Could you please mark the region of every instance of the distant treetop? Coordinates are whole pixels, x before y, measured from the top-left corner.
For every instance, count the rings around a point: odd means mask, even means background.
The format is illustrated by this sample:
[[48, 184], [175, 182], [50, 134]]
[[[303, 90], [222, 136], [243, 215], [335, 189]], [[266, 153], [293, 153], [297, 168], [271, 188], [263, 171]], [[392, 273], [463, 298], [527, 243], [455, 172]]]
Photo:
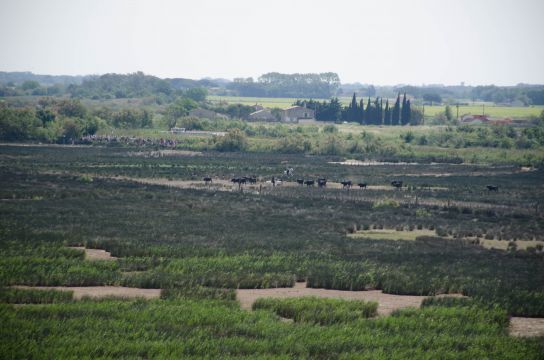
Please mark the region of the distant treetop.
[[335, 73], [329, 72], [325, 73], [289, 74], [284, 74], [276, 72], [272, 72], [261, 75], [256, 82], [251, 78], [237, 78], [231, 83], [227, 85], [228, 88], [237, 92], [239, 96], [285, 97], [294, 97], [321, 98], [326, 99], [335, 95], [340, 85], [340, 77]]

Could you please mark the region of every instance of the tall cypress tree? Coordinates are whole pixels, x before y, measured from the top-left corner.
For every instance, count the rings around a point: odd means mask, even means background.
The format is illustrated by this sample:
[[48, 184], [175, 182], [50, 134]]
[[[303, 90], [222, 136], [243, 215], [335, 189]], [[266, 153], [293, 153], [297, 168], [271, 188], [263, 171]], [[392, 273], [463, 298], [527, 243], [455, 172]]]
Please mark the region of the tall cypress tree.
[[348, 110], [347, 119], [350, 123], [351, 122], [357, 121], [357, 114], [358, 110], [357, 109], [357, 104], [356, 95], [354, 92], [353, 95], [351, 103]]
[[394, 106], [392, 114], [392, 125], [399, 125], [400, 121], [400, 94], [399, 92], [395, 103]]
[[374, 118], [373, 110], [371, 106], [371, 101], [369, 96], [367, 103], [366, 110], [365, 109], [366, 120], [366, 124], [373, 124]]
[[406, 115], [406, 124], [411, 124], [412, 113], [411, 112], [411, 105], [410, 100], [407, 100], [406, 105], [406, 112], [405, 117]]
[[375, 113], [375, 117], [374, 124], [376, 125], [380, 125], [381, 123], [381, 113], [380, 102], [378, 97], [377, 96], [374, 102]]
[[402, 125], [406, 125], [407, 123], [407, 117], [406, 112], [407, 108], [406, 105], [407, 101], [406, 97], [406, 93], [405, 91], [403, 98], [402, 105], [400, 122]]
[[391, 117], [390, 112], [388, 99], [386, 99], [386, 103], [384, 113], [384, 125], [391, 125]]
[[383, 124], [383, 98], [380, 98], [379, 111], [379, 123], [380, 125]]
[[361, 124], [364, 124], [365, 122], [365, 118], [364, 103], [364, 99], [362, 99], [360, 100], [359, 109], [359, 120]]

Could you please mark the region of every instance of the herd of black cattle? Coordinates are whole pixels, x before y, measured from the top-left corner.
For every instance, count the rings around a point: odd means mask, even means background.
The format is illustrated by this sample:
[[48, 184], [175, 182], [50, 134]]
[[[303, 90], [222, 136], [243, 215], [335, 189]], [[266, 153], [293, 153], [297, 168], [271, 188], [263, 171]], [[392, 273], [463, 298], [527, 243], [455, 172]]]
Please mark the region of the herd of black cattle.
[[[326, 187], [327, 182], [327, 178], [318, 178], [317, 180], [309, 179], [298, 178], [296, 181], [298, 185], [302, 186], [313, 187], [316, 183], [319, 188]], [[240, 188], [247, 183], [252, 184], [257, 184], [257, 176], [245, 176], [241, 177], [232, 178], [231, 181], [234, 184], [238, 184]], [[350, 180], [344, 180], [339, 182], [344, 189], [349, 189], [353, 186], [353, 182]], [[401, 189], [403, 186], [403, 181], [393, 180], [390, 184], [397, 189]], [[277, 178], [273, 176], [269, 182], [274, 186], [281, 184], [282, 180]], [[493, 191], [497, 192], [499, 188], [495, 185], [487, 185], [486, 187], [488, 191]], [[202, 179], [207, 184], [212, 184], [212, 177], [207, 176]], [[357, 186], [361, 189], [367, 189], [367, 183], [357, 183]]]

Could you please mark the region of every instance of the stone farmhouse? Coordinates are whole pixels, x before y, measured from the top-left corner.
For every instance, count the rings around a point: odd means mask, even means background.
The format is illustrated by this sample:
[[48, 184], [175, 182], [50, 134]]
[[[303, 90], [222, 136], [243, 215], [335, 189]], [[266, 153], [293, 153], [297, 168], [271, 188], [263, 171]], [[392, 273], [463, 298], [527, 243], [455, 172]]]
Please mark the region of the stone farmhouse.
[[315, 120], [315, 111], [301, 106], [293, 106], [283, 110], [281, 114], [281, 122], [291, 122], [298, 123], [299, 120]]
[[270, 109], [261, 109], [249, 114], [248, 119], [254, 121], [276, 121], [278, 120], [272, 113]]
[[297, 123], [301, 120], [315, 120], [315, 114], [314, 110], [305, 107], [299, 106], [293, 106], [288, 108], [281, 111], [280, 114], [279, 119], [274, 115], [270, 109], [262, 108], [248, 115], [248, 119], [255, 121], [278, 121], [292, 123]]

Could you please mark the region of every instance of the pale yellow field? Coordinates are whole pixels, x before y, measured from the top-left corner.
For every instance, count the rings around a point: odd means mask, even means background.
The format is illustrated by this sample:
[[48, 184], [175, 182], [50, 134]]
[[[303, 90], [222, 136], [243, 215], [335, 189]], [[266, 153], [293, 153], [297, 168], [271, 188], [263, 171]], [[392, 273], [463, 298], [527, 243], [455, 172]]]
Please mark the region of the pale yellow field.
[[374, 229], [370, 230], [360, 230], [353, 234], [348, 234], [349, 237], [356, 238], [364, 238], [380, 240], [405, 240], [412, 241], [416, 239], [416, 237], [423, 236], [436, 236], [436, 232], [433, 230], [424, 229], [418, 230], [414, 229], [413, 231], [398, 231], [394, 229]]
[[[486, 248], [491, 249], [507, 250], [509, 241], [505, 240], [493, 240], [481, 239], [480, 242], [481, 245]], [[518, 250], [525, 250], [529, 247], [534, 247], [539, 244], [544, 245], [544, 241], [530, 240], [516, 240], [515, 243]]]
[[[437, 237], [436, 231], [425, 229], [409, 231], [406, 230], [400, 231], [393, 229], [373, 229], [369, 230], [361, 230], [349, 235], [348, 233], [348, 237], [353, 238], [383, 240], [398, 240], [413, 241], [420, 236], [432, 236]], [[479, 239], [480, 245], [488, 249], [508, 250], [509, 240], [497, 240]], [[518, 250], [525, 250], [529, 247], [535, 247], [538, 245], [544, 245], [544, 241], [534, 240], [516, 240], [515, 242]], [[446, 239], [454, 239], [450, 237], [446, 237]], [[474, 240], [476, 238], [469, 238]]]

